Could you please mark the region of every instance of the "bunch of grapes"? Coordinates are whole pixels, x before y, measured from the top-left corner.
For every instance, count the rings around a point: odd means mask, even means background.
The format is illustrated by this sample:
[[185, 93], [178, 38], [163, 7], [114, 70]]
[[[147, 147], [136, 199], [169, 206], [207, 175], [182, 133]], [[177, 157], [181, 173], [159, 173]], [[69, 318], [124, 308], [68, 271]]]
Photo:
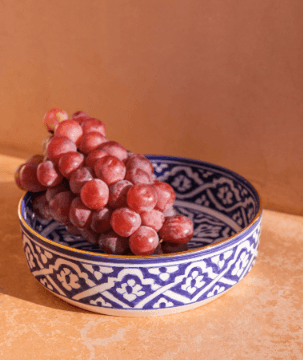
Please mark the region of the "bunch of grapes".
[[17, 184], [21, 189], [32, 192], [39, 192], [33, 201], [33, 211], [39, 216], [45, 219], [53, 219], [64, 225], [71, 234], [83, 237], [87, 242], [99, 246], [105, 253], [123, 255], [150, 255], [184, 251], [193, 235], [193, 225], [190, 219], [182, 215], [177, 215], [173, 207], [175, 199], [175, 192], [169, 184], [156, 180], [152, 164], [145, 156], [127, 151], [120, 143], [106, 139], [106, 127], [102, 121], [91, 117], [81, 111], [75, 112], [70, 120], [65, 110], [52, 109], [44, 116], [44, 123], [50, 135], [43, 143], [43, 155], [34, 155], [16, 169], [15, 178]]

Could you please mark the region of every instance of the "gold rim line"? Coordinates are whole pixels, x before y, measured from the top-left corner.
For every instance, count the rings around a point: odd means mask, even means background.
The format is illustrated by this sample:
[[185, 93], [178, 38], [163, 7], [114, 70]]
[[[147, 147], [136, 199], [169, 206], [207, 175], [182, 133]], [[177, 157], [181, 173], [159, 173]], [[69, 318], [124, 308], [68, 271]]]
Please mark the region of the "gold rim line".
[[28, 225], [23, 216], [21, 211], [21, 207], [23, 200], [27, 193], [24, 194], [21, 198], [18, 205], [18, 213], [19, 219], [27, 230], [32, 233], [40, 239], [56, 247], [62, 248], [69, 251], [74, 252], [81, 254], [91, 255], [96, 256], [101, 258], [106, 257], [104, 258], [123, 259], [123, 260], [130, 259], [145, 259], [166, 258], [184, 255], [209, 249], [216, 246], [229, 241], [242, 234], [248, 229], [253, 226], [253, 224], [257, 222], [263, 210], [263, 203], [259, 194], [257, 190], [253, 186], [253, 188], [258, 196], [260, 205], [257, 213], [252, 221], [240, 231], [233, 235], [227, 238], [221, 240], [213, 244], [208, 245], [194, 249], [184, 251], [175, 253], [168, 254], [152, 255], [134, 255], [130, 257], [124, 255], [102, 254], [83, 250], [72, 248], [72, 247], [57, 243], [41, 235], [35, 230]]

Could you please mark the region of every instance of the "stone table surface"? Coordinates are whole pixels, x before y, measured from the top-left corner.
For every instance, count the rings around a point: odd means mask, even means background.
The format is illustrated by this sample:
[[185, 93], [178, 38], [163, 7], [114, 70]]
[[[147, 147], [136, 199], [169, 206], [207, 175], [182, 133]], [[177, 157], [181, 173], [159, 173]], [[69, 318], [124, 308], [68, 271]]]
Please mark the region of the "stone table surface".
[[92, 313], [75, 307], [64, 302], [51, 294], [37, 282], [28, 269], [22, 247], [21, 236], [17, 214], [17, 205], [23, 192], [15, 186], [13, 176], [15, 168], [24, 160], [5, 155], [0, 155], [0, 202], [1, 206], [0, 219], [1, 249], [0, 256], [0, 359], [37, 360], [46, 359], [67, 360], [99, 360], [157, 359], [161, 360], [194, 359], [232, 359], [236, 360], [253, 359], [276, 359], [299, 360], [303, 358], [303, 217], [265, 209], [262, 227], [260, 250], [256, 263], [249, 274], [234, 288], [216, 300], [199, 308], [182, 313], [160, 317], [132, 318], [114, 317]]

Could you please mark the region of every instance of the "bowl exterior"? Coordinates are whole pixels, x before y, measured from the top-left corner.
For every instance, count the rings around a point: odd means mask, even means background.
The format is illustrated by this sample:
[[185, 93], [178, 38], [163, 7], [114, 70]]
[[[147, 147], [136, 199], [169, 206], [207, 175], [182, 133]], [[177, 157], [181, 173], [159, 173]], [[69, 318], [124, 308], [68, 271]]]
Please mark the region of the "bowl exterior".
[[168, 314], [187, 310], [204, 304], [223, 294], [239, 282], [250, 271], [257, 257], [260, 238], [261, 215], [258, 220], [247, 230], [227, 243], [224, 242], [205, 250], [195, 251], [167, 257], [159, 256], [155, 257], [126, 259], [94, 256], [87, 254], [76, 253], [67, 249], [57, 248], [32, 233], [21, 222], [23, 245], [28, 266], [31, 272], [38, 281], [55, 295], [79, 307], [92, 311], [111, 315], [126, 316], [142, 316]]
[[[138, 316], [161, 315], [185, 311], [207, 303], [220, 296], [237, 284], [250, 271], [256, 260], [259, 248], [262, 213], [260, 209], [247, 226], [227, 239], [211, 245], [176, 254], [142, 257], [136, 256], [132, 257], [114, 256], [98, 254], [87, 251], [76, 250], [68, 246], [59, 246], [53, 241], [49, 241], [30, 227], [22, 215], [25, 210], [19, 210], [19, 214], [24, 250], [28, 266], [34, 277], [47, 289], [60, 298], [74, 305], [94, 312], [118, 316]], [[238, 207], [236, 203], [226, 203], [230, 212], [225, 211], [223, 219], [236, 219], [237, 211], [240, 205], [260, 207], [258, 195], [254, 201], [252, 195], [248, 200], [238, 196], [240, 185], [244, 180], [226, 170], [229, 176], [224, 181], [215, 176], [212, 181], [220, 196], [220, 189], [233, 181], [235, 192], [238, 197]], [[175, 169], [188, 161], [171, 158], [166, 161], [156, 156], [157, 171], [169, 179], [170, 174], [180, 176]], [[199, 183], [196, 187], [188, 190], [189, 196], [182, 195], [182, 203], [194, 204], [195, 212], [199, 206], [195, 197], [200, 187], [209, 191], [210, 187]], [[214, 171], [219, 167], [196, 161], [192, 161], [186, 166], [193, 170], [181, 173], [183, 177], [187, 175], [196, 181], [195, 169], [201, 165]], [[216, 210], [219, 215], [224, 204], [222, 201], [216, 208], [210, 209], [212, 215]], [[167, 170], [166, 163], [179, 163]], [[214, 193], [213, 189], [208, 198], [210, 203]], [[225, 173], [224, 169], [218, 168], [221, 173]]]

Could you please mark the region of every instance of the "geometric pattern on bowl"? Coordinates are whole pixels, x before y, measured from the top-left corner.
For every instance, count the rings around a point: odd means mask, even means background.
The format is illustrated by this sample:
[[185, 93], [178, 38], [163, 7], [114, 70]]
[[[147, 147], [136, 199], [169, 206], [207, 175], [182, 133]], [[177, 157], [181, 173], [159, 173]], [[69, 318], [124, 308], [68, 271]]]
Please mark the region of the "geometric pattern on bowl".
[[141, 316], [166, 314], [184, 311], [204, 304], [217, 298], [238, 283], [249, 272], [256, 260], [259, 246], [262, 214], [259, 195], [251, 184], [238, 174], [216, 165], [196, 160], [181, 158], [152, 155], [148, 157], [153, 164], [155, 174], [159, 180], [167, 182], [174, 188], [176, 195], [175, 209], [179, 213], [190, 217], [194, 225], [194, 237], [188, 244], [189, 250], [178, 254], [146, 256], [121, 256], [104, 254], [98, 248], [87, 243], [82, 238], [70, 235], [58, 222], [42, 220], [33, 214], [31, 205], [34, 194], [28, 192], [20, 202], [19, 213], [25, 255], [30, 270], [36, 279], [47, 289], [60, 298], [77, 306], [95, 312], [121, 316]]

